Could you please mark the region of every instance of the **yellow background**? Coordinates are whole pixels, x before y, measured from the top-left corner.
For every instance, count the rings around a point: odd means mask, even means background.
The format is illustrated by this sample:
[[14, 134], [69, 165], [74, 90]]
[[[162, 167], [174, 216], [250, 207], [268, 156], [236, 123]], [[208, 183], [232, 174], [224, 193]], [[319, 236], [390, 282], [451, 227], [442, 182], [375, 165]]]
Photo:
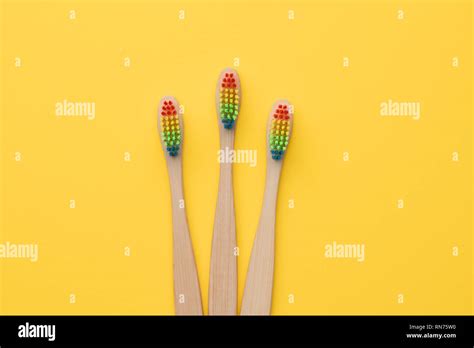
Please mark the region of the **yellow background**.
[[[210, 251], [218, 180], [218, 131], [214, 100], [216, 80], [220, 71], [239, 57], [243, 96], [236, 132], [236, 148], [258, 150], [258, 165], [234, 164], [240, 303], [248, 261], [260, 211], [265, 171], [265, 125], [271, 105], [277, 98], [288, 98], [295, 106], [295, 123], [281, 178], [276, 223], [276, 264], [272, 314], [472, 314], [472, 305], [472, 3], [468, 1], [234, 1], [224, 2], [212, 1], [10, 1], [1, 1], [1, 220], [1, 243], [39, 243], [39, 260], [1, 259], [1, 313], [8, 314], [173, 314], [171, 206], [167, 173], [157, 131], [157, 104], [162, 95], [173, 95], [185, 106], [184, 183], [187, 210], [206, 313]], [[96, 120], [55, 117], [55, 103], [63, 100], [96, 102]], [[380, 103], [389, 99], [421, 102], [421, 117], [419, 122], [407, 117], [380, 117]], [[324, 258], [324, 246], [331, 242], [365, 244], [365, 261]], [[459, 67], [452, 67], [452, 57], [459, 57]], [[404, 199], [405, 208], [397, 209], [397, 200]], [[124, 152], [131, 152], [131, 162], [124, 161]], [[452, 161], [452, 152], [459, 152], [459, 162]], [[76, 199], [76, 209], [69, 209], [69, 200]], [[15, 161], [15, 152], [22, 152], [22, 161]], [[179, 20], [179, 10], [185, 10], [185, 20]], [[349, 57], [349, 67], [343, 67], [343, 57]], [[459, 256], [452, 256], [453, 247], [459, 247]], [[404, 295], [404, 304], [398, 304], [399, 293]], [[21, 58], [21, 67], [14, 67], [16, 58]], [[349, 152], [349, 161], [343, 161], [343, 152]], [[130, 247], [131, 256], [124, 256], [125, 247]], [[70, 304], [70, 294], [76, 295], [76, 303]], [[76, 19], [69, 19], [71, 9], [76, 12]], [[288, 19], [288, 11], [294, 11], [294, 20]], [[127, 56], [132, 66], [123, 66]]]

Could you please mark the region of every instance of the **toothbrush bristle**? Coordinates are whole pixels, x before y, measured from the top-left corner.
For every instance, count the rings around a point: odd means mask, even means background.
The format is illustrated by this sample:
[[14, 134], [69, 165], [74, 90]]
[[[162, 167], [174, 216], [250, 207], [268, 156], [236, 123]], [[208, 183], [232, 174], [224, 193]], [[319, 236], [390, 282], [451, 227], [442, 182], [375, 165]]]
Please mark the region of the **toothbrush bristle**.
[[176, 102], [172, 100], [168, 99], [162, 102], [160, 113], [161, 125], [161, 134], [162, 140], [167, 151], [169, 155], [173, 157], [178, 155], [180, 149], [181, 141], [181, 131], [178, 112], [178, 106]]
[[270, 132], [269, 140], [270, 148], [271, 155], [274, 160], [280, 160], [284, 154], [287, 148], [289, 142], [291, 129], [292, 115], [288, 102], [281, 102], [277, 104], [272, 113], [271, 127]]
[[238, 77], [236, 73], [231, 71], [227, 71], [221, 76], [219, 92], [219, 112], [220, 118], [224, 128], [228, 129], [232, 129], [239, 113], [240, 98]]

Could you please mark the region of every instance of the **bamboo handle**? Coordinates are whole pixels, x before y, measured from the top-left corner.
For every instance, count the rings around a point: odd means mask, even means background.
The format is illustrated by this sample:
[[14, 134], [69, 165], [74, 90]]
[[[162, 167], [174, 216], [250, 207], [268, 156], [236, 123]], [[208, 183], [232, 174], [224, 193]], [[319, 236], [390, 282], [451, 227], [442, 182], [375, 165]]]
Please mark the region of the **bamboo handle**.
[[181, 157], [167, 158], [170, 181], [172, 201], [173, 239], [173, 257], [174, 281], [175, 311], [177, 315], [202, 315], [202, 307], [199, 283], [192, 245], [187, 222], [182, 185]]
[[[237, 262], [235, 253], [236, 241], [235, 220], [231, 163], [220, 163], [220, 169], [219, 186], [215, 217], [211, 256], [209, 292], [209, 315], [236, 315], [237, 311]], [[233, 149], [233, 131], [224, 130], [221, 134], [221, 150], [229, 149]]]
[[275, 228], [276, 200], [277, 201], [278, 186], [281, 169], [281, 162], [277, 162], [271, 159], [267, 159], [267, 172], [266, 183], [263, 206], [258, 227], [253, 246], [247, 274], [241, 309], [241, 315], [270, 315], [271, 308], [274, 268]]

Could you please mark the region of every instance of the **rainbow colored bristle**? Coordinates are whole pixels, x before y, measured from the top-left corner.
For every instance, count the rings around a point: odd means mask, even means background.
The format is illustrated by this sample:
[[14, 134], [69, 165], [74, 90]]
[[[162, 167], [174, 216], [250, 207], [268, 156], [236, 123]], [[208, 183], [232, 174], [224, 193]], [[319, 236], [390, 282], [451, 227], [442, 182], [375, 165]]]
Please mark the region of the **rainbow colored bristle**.
[[289, 141], [290, 135], [290, 131], [292, 116], [287, 103], [278, 103], [273, 112], [271, 128], [269, 138], [269, 143], [271, 155], [274, 160], [280, 160], [284, 154], [287, 148]]
[[219, 92], [219, 114], [224, 127], [224, 128], [228, 129], [232, 129], [238, 116], [240, 99], [239, 92], [239, 84], [237, 74], [234, 72], [229, 71], [224, 74], [221, 78]]
[[178, 155], [181, 143], [181, 131], [179, 118], [177, 110], [178, 104], [171, 100], [166, 100], [162, 102], [160, 113], [161, 117], [161, 134], [162, 140], [167, 151], [169, 155], [174, 157]]

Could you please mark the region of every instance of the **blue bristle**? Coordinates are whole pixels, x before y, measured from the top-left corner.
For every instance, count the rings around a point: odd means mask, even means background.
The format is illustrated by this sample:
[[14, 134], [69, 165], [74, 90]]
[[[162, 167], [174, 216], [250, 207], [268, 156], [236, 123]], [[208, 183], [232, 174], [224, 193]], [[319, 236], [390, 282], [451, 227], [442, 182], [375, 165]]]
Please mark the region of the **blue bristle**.
[[224, 128], [227, 129], [232, 129], [234, 124], [234, 120], [230, 119], [223, 118], [222, 120], [221, 118]]

